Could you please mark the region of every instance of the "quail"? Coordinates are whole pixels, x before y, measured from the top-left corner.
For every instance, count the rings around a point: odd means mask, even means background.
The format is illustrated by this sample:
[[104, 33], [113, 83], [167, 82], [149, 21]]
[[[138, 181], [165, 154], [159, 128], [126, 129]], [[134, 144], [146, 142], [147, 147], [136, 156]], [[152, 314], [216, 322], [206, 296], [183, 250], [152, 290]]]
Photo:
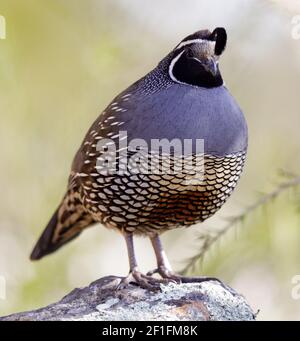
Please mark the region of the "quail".
[[[99, 116], [88, 131], [73, 161], [66, 193], [31, 253], [31, 260], [36, 260], [53, 252], [76, 237], [86, 228], [96, 223], [100, 223], [106, 227], [119, 231], [125, 238], [129, 260], [129, 274], [122, 282], [122, 286], [134, 281], [142, 287], [153, 288], [169, 281], [182, 282], [211, 280], [213, 277], [202, 277], [188, 278], [173, 272], [161, 245], [160, 234], [171, 229], [190, 226], [204, 221], [220, 209], [235, 188], [242, 171], [246, 155], [248, 135], [246, 122], [243, 113], [223, 82], [219, 67], [219, 59], [226, 46], [227, 34], [224, 28], [219, 27], [211, 31], [201, 30], [186, 37], [151, 71], [118, 95]], [[149, 237], [153, 246], [157, 262], [157, 268], [144, 275], [139, 270], [134, 251], [133, 238], [136, 234]], [[189, 148], [176, 148], [184, 146], [186, 141]], [[160, 278], [152, 275], [158, 273]]]

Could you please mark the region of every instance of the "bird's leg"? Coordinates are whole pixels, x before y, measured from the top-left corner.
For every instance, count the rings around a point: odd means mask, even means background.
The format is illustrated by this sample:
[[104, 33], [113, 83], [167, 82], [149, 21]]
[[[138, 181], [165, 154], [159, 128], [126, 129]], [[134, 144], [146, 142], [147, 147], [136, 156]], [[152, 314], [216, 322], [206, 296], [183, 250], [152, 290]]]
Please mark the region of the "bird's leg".
[[132, 234], [125, 233], [125, 238], [127, 249], [129, 263], [129, 267], [130, 271], [131, 272], [138, 268], [134, 249], [133, 236]]
[[[148, 272], [147, 275], [151, 276], [157, 272], [160, 276], [164, 278], [171, 279], [172, 275], [174, 275], [174, 273], [164, 250], [160, 239], [158, 235], [155, 236], [150, 238], [155, 254], [157, 262], [157, 268], [153, 270]], [[178, 278], [178, 280], [174, 278], [175, 282], [181, 282]]]
[[212, 277], [188, 277], [177, 274], [173, 272], [169, 262], [165, 253], [163, 249], [161, 241], [158, 235], [151, 238], [151, 242], [154, 249], [157, 261], [157, 269], [154, 270], [147, 273], [148, 276], [158, 273], [161, 277], [168, 280], [172, 282], [183, 283], [187, 283], [211, 281], [217, 281], [223, 285], [223, 284], [219, 279]]
[[129, 265], [130, 270], [128, 276], [124, 278], [118, 286], [118, 290], [119, 289], [126, 287], [129, 283], [133, 282], [137, 284], [143, 288], [150, 290], [160, 290], [160, 284], [167, 282], [164, 280], [160, 280], [147, 275], [143, 274], [139, 271], [134, 251], [133, 236], [131, 233], [124, 233], [128, 253]]

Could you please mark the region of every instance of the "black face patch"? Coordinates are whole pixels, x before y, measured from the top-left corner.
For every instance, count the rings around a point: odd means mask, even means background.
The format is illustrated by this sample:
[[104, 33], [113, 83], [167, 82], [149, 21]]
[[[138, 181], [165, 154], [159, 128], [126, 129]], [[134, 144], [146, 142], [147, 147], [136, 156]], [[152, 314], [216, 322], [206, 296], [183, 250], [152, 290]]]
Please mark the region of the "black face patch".
[[183, 53], [175, 63], [172, 70], [173, 77], [180, 82], [196, 86], [204, 87], [209, 88], [220, 86], [223, 84], [223, 81], [219, 71], [214, 75], [205, 69], [201, 62], [192, 58], [187, 50]]

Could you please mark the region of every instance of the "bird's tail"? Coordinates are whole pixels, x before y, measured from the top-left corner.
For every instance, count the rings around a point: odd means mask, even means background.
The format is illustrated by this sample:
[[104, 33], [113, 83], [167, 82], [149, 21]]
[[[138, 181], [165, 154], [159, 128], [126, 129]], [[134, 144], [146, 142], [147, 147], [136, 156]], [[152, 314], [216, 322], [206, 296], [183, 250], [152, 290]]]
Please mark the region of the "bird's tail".
[[83, 229], [95, 223], [91, 215], [84, 210], [80, 202], [74, 197], [74, 193], [68, 192], [60, 205], [53, 215], [45, 229], [38, 240], [30, 256], [30, 260], [37, 260], [55, 251], [59, 248], [79, 235]]

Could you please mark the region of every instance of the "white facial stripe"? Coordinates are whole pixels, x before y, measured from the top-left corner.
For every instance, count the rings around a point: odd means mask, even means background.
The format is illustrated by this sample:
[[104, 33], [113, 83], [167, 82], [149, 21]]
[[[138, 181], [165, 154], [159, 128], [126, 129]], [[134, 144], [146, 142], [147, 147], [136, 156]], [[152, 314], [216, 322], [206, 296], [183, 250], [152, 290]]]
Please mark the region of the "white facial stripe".
[[203, 43], [210, 44], [214, 50], [215, 46], [215, 41], [204, 40], [202, 39], [191, 39], [193, 40], [189, 40], [181, 42], [176, 48], [176, 50], [181, 48], [181, 47], [195, 43]]
[[184, 83], [177, 80], [173, 74], [173, 69], [175, 64], [181, 56], [185, 51], [184, 50], [176, 56], [171, 62], [169, 68], [169, 74], [171, 79], [176, 82], [181, 84], [185, 84]]

